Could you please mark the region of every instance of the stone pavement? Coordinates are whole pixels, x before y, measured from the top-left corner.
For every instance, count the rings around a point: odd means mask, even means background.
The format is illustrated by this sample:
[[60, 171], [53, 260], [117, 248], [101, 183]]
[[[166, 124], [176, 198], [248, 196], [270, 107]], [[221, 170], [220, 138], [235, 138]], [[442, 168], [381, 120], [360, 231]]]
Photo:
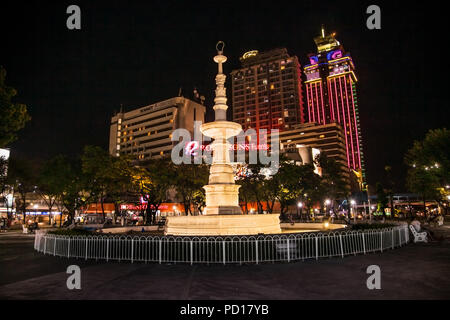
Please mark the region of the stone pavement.
[[[450, 278], [448, 274], [450, 267], [450, 236], [450, 228], [446, 226], [439, 229], [439, 233], [444, 235], [441, 241], [436, 241], [426, 244], [409, 244], [401, 248], [373, 254], [290, 263], [250, 265], [208, 265], [154, 264], [106, 262], [89, 261], [45, 256], [33, 250], [33, 236], [16, 233], [0, 233], [0, 299], [212, 299], [407, 299], [450, 299]], [[367, 275], [366, 268], [373, 263], [381, 267], [381, 290], [368, 290], [366, 286]], [[66, 269], [71, 263], [81, 267], [81, 290], [68, 290], [66, 286], [67, 276]]]

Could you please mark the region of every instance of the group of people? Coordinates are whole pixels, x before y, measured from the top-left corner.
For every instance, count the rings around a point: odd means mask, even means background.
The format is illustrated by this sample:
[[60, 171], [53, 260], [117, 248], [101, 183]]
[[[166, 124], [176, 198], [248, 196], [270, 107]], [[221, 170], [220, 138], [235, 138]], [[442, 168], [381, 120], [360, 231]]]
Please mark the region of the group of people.
[[6, 229], [10, 227], [10, 223], [11, 223], [9, 219], [2, 217], [4, 218], [0, 218], [0, 232], [6, 232]]

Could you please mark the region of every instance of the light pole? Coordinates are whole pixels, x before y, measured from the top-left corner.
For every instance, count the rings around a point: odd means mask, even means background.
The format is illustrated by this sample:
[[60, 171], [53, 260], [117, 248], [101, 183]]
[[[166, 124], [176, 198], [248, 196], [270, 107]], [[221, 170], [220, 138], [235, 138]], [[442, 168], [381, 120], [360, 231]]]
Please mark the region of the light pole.
[[351, 211], [353, 211], [353, 215], [354, 223], [356, 223], [356, 219], [355, 204], [356, 204], [355, 200], [352, 199], [350, 202], [351, 204]]
[[[302, 218], [302, 210], [303, 204], [302, 202], [298, 202], [297, 205], [297, 216], [298, 214], [301, 220]], [[299, 212], [300, 210], [300, 214]]]
[[331, 201], [330, 199], [326, 199], [324, 202], [325, 206], [325, 215], [328, 215], [329, 214], [329, 210], [328, 210], [330, 203], [331, 205]]

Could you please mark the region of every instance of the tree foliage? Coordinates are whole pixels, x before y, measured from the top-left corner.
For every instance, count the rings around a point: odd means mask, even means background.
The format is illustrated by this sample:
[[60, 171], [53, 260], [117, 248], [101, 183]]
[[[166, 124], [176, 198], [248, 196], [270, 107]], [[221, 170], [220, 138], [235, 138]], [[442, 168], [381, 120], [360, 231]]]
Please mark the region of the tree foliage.
[[26, 104], [14, 103], [11, 100], [17, 95], [17, 91], [14, 88], [6, 86], [5, 82], [6, 74], [6, 70], [0, 65], [0, 147], [4, 147], [17, 139], [17, 132], [25, 126], [25, 125], [31, 118], [28, 113]]
[[424, 139], [420, 141], [415, 141], [412, 146], [405, 155], [405, 162], [408, 166], [406, 183], [409, 190], [422, 196], [423, 199], [432, 199], [439, 202], [443, 202], [441, 189], [450, 182], [450, 130], [445, 129], [440, 129], [430, 130], [426, 135]]

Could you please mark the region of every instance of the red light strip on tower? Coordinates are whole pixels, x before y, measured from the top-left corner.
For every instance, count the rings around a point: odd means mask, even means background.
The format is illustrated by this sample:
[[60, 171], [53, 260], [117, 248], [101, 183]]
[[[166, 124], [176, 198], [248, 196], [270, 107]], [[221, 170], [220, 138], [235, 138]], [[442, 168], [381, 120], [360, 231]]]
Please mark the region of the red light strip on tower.
[[330, 81], [327, 80], [328, 91], [330, 103], [331, 104], [332, 116], [332, 120], [335, 121], [335, 116], [334, 105], [332, 95], [332, 89]]
[[[343, 114], [344, 126], [346, 142], [346, 149], [347, 153], [348, 167], [351, 168], [349, 153], [348, 142], [348, 138], [345, 115], [345, 106], [343, 101], [342, 86], [340, 82], [340, 81], [339, 81], [341, 97], [341, 108], [343, 112], [341, 113]], [[340, 78], [336, 78], [338, 79], [340, 80]]]
[[310, 98], [309, 93], [309, 86], [311, 85], [307, 84], [306, 87], [307, 101], [308, 107], [307, 105], [308, 109], [308, 118], [309, 116], [308, 120], [311, 122], [312, 119], [311, 116]]
[[320, 110], [319, 106], [318, 93], [317, 83], [315, 83], [315, 91], [317, 106], [316, 105], [317, 109], [318, 120], [319, 124], [321, 122], [320, 117]]
[[338, 117], [338, 122], [341, 123], [340, 117], [340, 113], [338, 99], [337, 92], [336, 79], [332, 79], [332, 80], [334, 83], [335, 90], [335, 94], [332, 96], [336, 96], [336, 109]]
[[324, 101], [323, 97], [322, 82], [321, 80], [320, 84], [320, 88], [321, 100], [322, 110], [323, 120], [323, 124], [326, 124], [326, 120], [324, 110], [324, 106], [323, 101]]
[[353, 133], [354, 130], [352, 128], [350, 111], [349, 104], [348, 92], [346, 82], [346, 78], [345, 76], [341, 78], [344, 83], [346, 96], [346, 100], [349, 123], [350, 135], [352, 154], [353, 164], [353, 168], [356, 169], [356, 165], [354, 152]]
[[351, 86], [351, 91], [353, 107], [354, 117], [356, 134], [357, 144], [358, 153], [359, 167], [360, 168], [362, 169], [361, 162], [360, 148], [359, 141], [359, 130], [360, 132], [359, 126], [357, 126], [356, 116], [355, 109], [353, 90], [353, 86]]

